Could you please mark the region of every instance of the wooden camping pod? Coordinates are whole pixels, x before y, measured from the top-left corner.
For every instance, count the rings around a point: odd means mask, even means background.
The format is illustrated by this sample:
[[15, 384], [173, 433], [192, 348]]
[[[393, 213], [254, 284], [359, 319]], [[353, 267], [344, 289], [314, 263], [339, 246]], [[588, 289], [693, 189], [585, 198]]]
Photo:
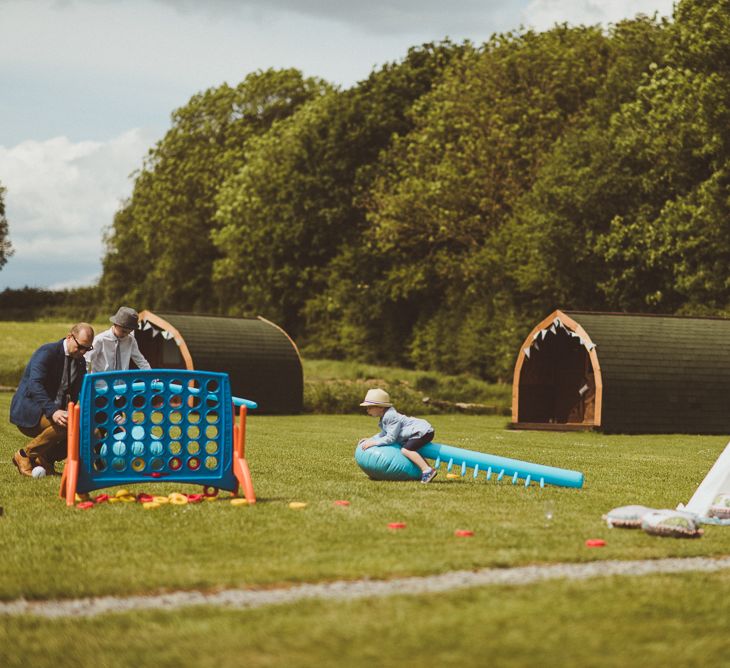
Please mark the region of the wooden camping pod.
[[556, 310], [535, 326], [523, 343], [518, 354], [513, 377], [512, 422], [514, 428], [541, 429], [600, 429], [607, 432], [642, 433], [684, 433], [727, 434], [730, 429], [730, 319], [607, 313], [576, 312]]
[[156, 314], [146, 310], [139, 313], [140, 325], [135, 334], [141, 352], [154, 368], [168, 368], [195, 369], [229, 373], [232, 394], [256, 401], [260, 407], [257, 412], [287, 414], [301, 412], [303, 403], [303, 371], [298, 349], [290, 337], [278, 326], [262, 318], [237, 318], [207, 315], [183, 314]]

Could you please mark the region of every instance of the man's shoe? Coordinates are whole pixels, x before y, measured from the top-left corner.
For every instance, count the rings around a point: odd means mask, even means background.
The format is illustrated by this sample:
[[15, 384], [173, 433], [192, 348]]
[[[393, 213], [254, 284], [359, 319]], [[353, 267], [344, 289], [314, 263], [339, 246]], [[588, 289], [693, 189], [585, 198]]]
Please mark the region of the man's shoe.
[[436, 469], [432, 468], [422, 474], [421, 479], [421, 483], [428, 483], [432, 481], [436, 476], [438, 472]]
[[30, 459], [25, 455], [24, 456], [23, 451], [19, 450], [13, 455], [12, 459], [13, 463], [16, 467], [21, 475], [32, 477], [32, 467]]

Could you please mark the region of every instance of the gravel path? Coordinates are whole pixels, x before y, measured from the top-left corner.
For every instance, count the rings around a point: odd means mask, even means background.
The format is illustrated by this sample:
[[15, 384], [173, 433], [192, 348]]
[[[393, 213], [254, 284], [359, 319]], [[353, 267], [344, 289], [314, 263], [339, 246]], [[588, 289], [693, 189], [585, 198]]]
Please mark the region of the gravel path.
[[23, 599], [0, 603], [0, 615], [32, 615], [50, 618], [65, 617], [90, 617], [108, 613], [147, 610], [171, 610], [190, 606], [209, 605], [240, 609], [250, 609], [264, 606], [288, 604], [310, 599], [352, 600], [365, 598], [447, 592], [459, 589], [496, 585], [522, 586], [555, 579], [582, 580], [600, 577], [699, 572], [713, 572], [730, 569], [730, 556], [716, 559], [696, 558], [622, 561], [599, 561], [587, 563], [570, 563], [500, 569], [493, 568], [474, 571], [456, 571], [432, 576], [400, 578], [385, 581], [373, 580], [339, 581], [263, 590], [247, 589], [231, 589], [212, 593], [184, 591], [152, 596], [104, 597], [46, 601], [27, 601]]

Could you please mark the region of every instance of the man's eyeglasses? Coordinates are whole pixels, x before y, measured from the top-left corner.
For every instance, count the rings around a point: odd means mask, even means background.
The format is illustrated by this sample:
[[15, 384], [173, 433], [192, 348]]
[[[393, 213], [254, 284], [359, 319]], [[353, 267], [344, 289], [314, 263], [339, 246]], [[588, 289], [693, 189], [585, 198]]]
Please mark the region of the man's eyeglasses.
[[86, 345], [82, 344], [76, 339], [75, 335], [71, 334], [71, 335], [78, 347], [80, 349], [85, 352], [87, 352], [93, 350], [93, 345]]

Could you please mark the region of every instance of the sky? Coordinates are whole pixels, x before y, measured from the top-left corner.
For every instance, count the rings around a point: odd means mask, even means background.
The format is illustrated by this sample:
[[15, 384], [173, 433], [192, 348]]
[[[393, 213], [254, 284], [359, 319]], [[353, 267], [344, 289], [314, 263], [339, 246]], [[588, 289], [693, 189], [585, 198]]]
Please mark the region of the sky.
[[493, 34], [528, 26], [543, 31], [556, 23], [608, 25], [640, 13], [671, 16], [673, 0], [357, 0], [0, 0], [0, 185], [6, 189], [4, 196], [14, 254], [0, 271], [0, 289], [28, 286], [55, 289], [91, 285], [99, 279], [104, 248], [103, 238], [122, 202], [132, 194], [134, 173], [142, 167], [144, 157], [170, 127], [170, 114], [200, 91], [226, 83], [234, 85], [256, 69], [293, 67], [347, 89], [387, 62], [402, 60], [409, 47], [445, 38], [483, 43]]

